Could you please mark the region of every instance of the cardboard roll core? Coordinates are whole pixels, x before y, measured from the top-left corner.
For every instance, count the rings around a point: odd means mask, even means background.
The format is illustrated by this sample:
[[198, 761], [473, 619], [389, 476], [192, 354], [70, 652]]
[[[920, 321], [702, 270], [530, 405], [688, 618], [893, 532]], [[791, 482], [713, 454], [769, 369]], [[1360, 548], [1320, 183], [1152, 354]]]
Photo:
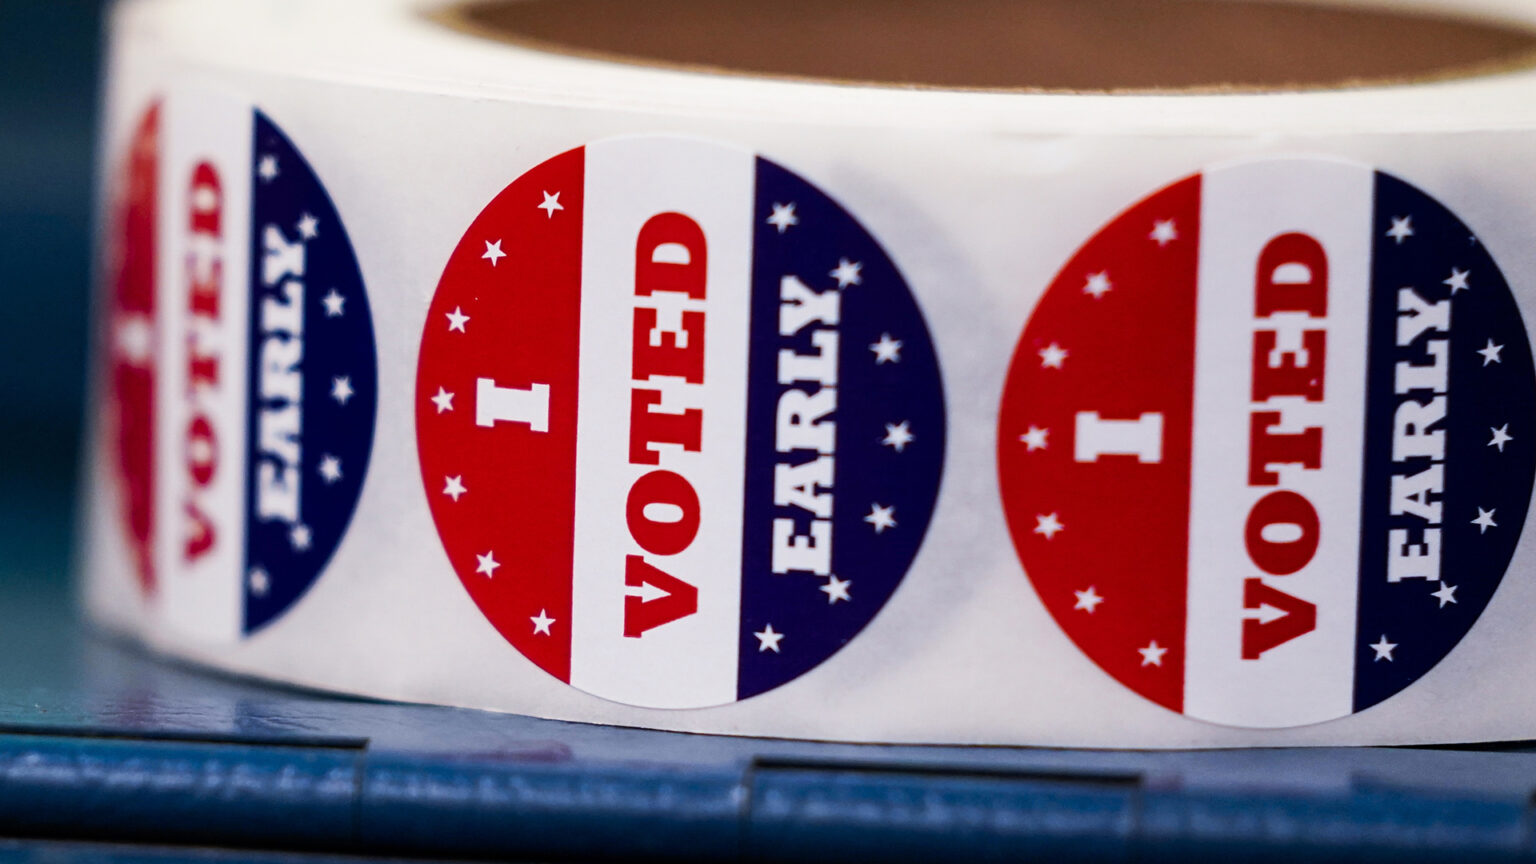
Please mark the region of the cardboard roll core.
[[444, 17], [451, 25], [486, 36], [551, 50], [654, 65], [706, 69], [717, 72], [903, 86], [1072, 91], [1241, 89], [1310, 89], [1459, 77], [1529, 63], [1536, 54], [1536, 33], [1501, 23], [1378, 8], [1235, 0], [799, 0], [480, 0], [451, 7]]

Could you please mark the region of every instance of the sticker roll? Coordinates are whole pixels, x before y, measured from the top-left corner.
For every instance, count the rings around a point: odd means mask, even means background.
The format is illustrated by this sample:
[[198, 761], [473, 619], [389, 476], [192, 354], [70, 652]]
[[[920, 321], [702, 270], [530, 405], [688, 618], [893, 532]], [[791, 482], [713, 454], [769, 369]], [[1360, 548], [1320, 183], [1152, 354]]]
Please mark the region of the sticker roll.
[[92, 621], [168, 655], [239, 674], [350, 694], [654, 729], [863, 742], [1118, 747], [1320, 746], [1501, 741], [1536, 736], [1536, 558], [1526, 530], [1536, 470], [1536, 376], [1526, 324], [1536, 292], [1536, 7], [1514, 0], [1329, 5], [1211, 0], [908, 3], [331, 0], [137, 0], [114, 8], [103, 113], [97, 338], [85, 460], [80, 595]]

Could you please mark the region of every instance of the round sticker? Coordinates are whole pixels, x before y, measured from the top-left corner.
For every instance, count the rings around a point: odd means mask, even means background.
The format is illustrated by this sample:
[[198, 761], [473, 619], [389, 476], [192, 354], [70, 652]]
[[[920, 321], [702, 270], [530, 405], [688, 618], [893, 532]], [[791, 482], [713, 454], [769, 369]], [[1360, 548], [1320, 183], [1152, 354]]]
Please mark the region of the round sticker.
[[1458, 217], [1426, 194], [1393, 176], [1347, 162], [1297, 158], [1240, 163], [1185, 179], [1133, 206], [1094, 236], [1059, 274], [1025, 328], [1009, 372], [999, 420], [999, 479], [1014, 545], [1043, 603], [1082, 650], [1121, 683], [1163, 706], [1201, 719], [1249, 727], [1291, 727], [1368, 709], [1422, 677], [1468, 632], [1501, 581], [1524, 524], [1536, 465], [1536, 406], [1530, 350], [1517, 305], [1492, 258]]
[[312, 585], [339, 544], [355, 508], [372, 445], [376, 400], [376, 362], [370, 312], [358, 265], [337, 211], [315, 174], [288, 138], [262, 112], [218, 94], [190, 91], [160, 101], [147, 111], [133, 136], [117, 218], [109, 333], [112, 399], [111, 441], [130, 556], [142, 589], [173, 627], [211, 639], [241, 638], [282, 615]]
[[838, 204], [793, 173], [753, 154], [701, 141], [658, 137], [601, 141], [554, 157], [515, 180], [481, 212], [452, 254], [426, 317], [416, 387], [417, 432], [423, 483], [448, 560], [489, 622], [527, 658], [561, 681], [614, 701], [653, 707], [692, 707], [727, 703], [768, 691], [814, 668], [854, 637], [889, 599], [917, 553], [934, 505], [944, 449], [943, 403], [936, 359], [919, 310], [896, 268], [875, 240]]

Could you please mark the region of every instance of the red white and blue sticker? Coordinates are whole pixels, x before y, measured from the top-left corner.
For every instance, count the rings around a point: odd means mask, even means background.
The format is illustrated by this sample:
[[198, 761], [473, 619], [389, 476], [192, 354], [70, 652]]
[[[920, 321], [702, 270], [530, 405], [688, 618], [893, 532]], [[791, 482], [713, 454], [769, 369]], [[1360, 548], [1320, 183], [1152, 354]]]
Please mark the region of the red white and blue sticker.
[[174, 627], [199, 637], [237, 639], [277, 619], [311, 587], [339, 544], [355, 508], [370, 455], [376, 406], [376, 359], [370, 312], [358, 264], [335, 207], [312, 169], [287, 137], [261, 112], [222, 95], [189, 91], [161, 100], [145, 113], [133, 135], [117, 214], [108, 341], [112, 399], [110, 436], [127, 545], [140, 588]]
[[1536, 379], [1522, 318], [1503, 275], [1478, 238], [1445, 206], [1397, 177], [1342, 161], [1299, 158], [1238, 163], [1185, 179], [1132, 206], [1092, 238], [1060, 272], [1026, 327], [1013, 359], [1001, 408], [998, 449], [1001, 489], [1014, 544], [1041, 599], [1082, 651], [1120, 682], [1160, 705], [1204, 720], [1249, 727], [1281, 727], [1327, 720], [1369, 708], [1423, 677], [1469, 632], [1504, 576], [1525, 521], [1536, 464]]
[[796, 174], [748, 152], [688, 138], [644, 137], [600, 141], [551, 158], [510, 184], [480, 213], [451, 256], [425, 321], [416, 389], [417, 434], [424, 487], [448, 560], [487, 619], [522, 654], [556, 678], [603, 698], [644, 707], [691, 707], [728, 703], [773, 689], [816, 667], [858, 634], [895, 591], [920, 547], [937, 494], [945, 442], [943, 402], [936, 358], [920, 311], [890, 257], [845, 209]]

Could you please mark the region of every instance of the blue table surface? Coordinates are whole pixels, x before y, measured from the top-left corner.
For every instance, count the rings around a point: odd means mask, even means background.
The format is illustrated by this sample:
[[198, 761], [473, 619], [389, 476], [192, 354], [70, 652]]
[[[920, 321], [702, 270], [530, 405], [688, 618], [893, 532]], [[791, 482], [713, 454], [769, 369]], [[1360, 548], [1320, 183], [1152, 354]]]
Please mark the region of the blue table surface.
[[843, 745], [646, 732], [457, 709], [342, 698], [214, 675], [161, 660], [92, 633], [75, 619], [67, 575], [68, 498], [22, 483], [0, 490], [0, 835], [28, 839], [0, 842], [0, 860], [285, 861], [357, 856], [806, 861], [910, 860], [1196, 860], [1238, 856], [1245, 860], [1463, 860], [1468, 856], [1532, 859], [1536, 753], [1520, 744], [1481, 748], [1363, 748], [1174, 752]]

